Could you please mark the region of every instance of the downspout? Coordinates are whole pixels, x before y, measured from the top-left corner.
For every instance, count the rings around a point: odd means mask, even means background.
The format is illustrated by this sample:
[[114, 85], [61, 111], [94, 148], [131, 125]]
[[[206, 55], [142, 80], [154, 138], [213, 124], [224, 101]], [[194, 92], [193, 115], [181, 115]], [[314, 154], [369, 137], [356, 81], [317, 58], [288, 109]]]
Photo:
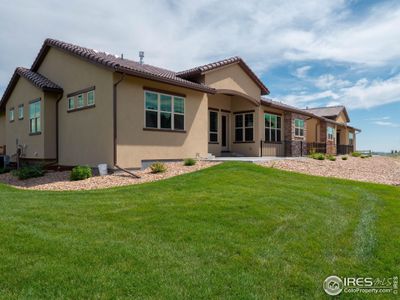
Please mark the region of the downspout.
[[59, 103], [61, 100], [63, 96], [63, 94], [62, 92], [58, 98], [57, 97], [56, 104], [56, 164], [58, 164], [59, 160], [59, 108]]
[[125, 78], [125, 73], [122, 73], [122, 77], [116, 82], [113, 85], [113, 162], [114, 168], [117, 164], [117, 87]]

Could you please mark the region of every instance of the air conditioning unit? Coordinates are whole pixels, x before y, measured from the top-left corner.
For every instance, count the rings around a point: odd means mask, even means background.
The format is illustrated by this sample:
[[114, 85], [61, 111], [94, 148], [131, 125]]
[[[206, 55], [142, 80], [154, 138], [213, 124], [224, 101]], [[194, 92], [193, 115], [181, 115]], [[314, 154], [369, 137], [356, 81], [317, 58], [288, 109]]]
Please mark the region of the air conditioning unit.
[[10, 161], [10, 157], [7, 155], [0, 155], [0, 168], [3, 168], [9, 165]]

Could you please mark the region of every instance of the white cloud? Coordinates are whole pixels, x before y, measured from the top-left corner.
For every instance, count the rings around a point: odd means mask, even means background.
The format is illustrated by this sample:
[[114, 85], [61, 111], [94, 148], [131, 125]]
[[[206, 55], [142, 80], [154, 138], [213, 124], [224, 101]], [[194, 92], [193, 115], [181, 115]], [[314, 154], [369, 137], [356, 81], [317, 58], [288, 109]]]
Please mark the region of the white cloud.
[[349, 108], [364, 108], [364, 109], [396, 102], [400, 102], [400, 74], [384, 80], [380, 79], [373, 80], [371, 81], [365, 78], [360, 79], [354, 84], [347, 86], [350, 83], [346, 81], [346, 87], [334, 89], [329, 89], [321, 92], [307, 93], [299, 95], [293, 94], [279, 97], [284, 101], [287, 101], [288, 103], [302, 107], [308, 105], [313, 105], [314, 102], [322, 100], [329, 105], [335, 105], [342, 104]]
[[374, 123], [374, 124], [382, 126], [397, 128], [400, 127], [400, 124], [395, 123], [386, 121], [376, 121], [372, 123]]
[[307, 65], [306, 66], [300, 67], [296, 69], [293, 75], [300, 79], [305, 79], [307, 77], [308, 73], [308, 72], [312, 67]]
[[326, 74], [319, 76], [314, 82], [315, 86], [321, 89], [339, 88], [351, 85], [351, 82], [347, 80], [343, 80], [339, 78], [336, 78], [334, 75], [330, 74]]

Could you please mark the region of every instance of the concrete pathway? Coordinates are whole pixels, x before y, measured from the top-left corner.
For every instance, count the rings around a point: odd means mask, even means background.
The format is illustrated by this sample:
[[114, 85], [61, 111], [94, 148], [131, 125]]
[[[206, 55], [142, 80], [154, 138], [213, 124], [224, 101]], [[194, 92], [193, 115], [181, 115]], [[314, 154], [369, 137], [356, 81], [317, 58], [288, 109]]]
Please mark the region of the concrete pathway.
[[226, 162], [227, 161], [246, 162], [252, 162], [250, 163], [261, 162], [275, 161], [282, 160], [294, 160], [307, 159], [307, 157], [214, 157], [216, 158], [206, 159], [208, 161]]

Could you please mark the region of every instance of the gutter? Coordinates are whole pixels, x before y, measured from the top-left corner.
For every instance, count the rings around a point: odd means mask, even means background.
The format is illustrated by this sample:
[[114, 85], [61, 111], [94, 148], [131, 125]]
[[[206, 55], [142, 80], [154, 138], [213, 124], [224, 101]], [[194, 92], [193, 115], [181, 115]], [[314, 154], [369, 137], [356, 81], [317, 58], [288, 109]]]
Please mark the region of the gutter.
[[58, 164], [59, 160], [59, 108], [59, 103], [61, 100], [63, 96], [63, 94], [62, 92], [58, 98], [57, 97], [56, 104], [56, 164]]
[[116, 82], [113, 85], [113, 164], [115, 168], [117, 164], [117, 87], [125, 78], [125, 73], [122, 73], [122, 77]]

